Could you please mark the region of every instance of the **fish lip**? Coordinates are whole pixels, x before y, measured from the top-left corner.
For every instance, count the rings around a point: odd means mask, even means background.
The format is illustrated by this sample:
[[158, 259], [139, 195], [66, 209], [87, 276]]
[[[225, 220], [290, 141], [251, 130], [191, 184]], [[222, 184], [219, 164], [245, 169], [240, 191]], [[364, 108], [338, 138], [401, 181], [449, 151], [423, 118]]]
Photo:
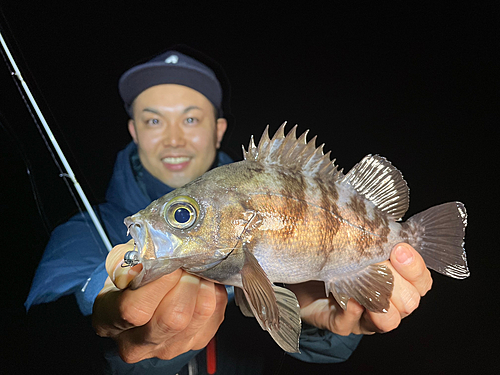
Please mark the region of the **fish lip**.
[[129, 217], [125, 218], [124, 222], [127, 227], [127, 235], [131, 235], [134, 241], [134, 250], [139, 252], [140, 256], [142, 264], [142, 250], [144, 246], [143, 238], [148, 234], [144, 234], [144, 229], [141, 224], [136, 223], [133, 217], [129, 216]]

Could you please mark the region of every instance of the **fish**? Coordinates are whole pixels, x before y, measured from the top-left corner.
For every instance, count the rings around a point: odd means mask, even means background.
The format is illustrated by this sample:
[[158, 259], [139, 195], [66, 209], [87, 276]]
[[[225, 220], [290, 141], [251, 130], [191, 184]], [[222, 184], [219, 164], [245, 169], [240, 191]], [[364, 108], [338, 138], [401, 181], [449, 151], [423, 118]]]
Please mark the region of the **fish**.
[[409, 188], [400, 171], [382, 156], [368, 154], [346, 174], [323, 152], [324, 144], [316, 148], [316, 137], [307, 140], [308, 130], [296, 137], [297, 124], [286, 135], [284, 122], [271, 139], [267, 126], [257, 146], [252, 135], [247, 151], [243, 146], [244, 160], [212, 169], [189, 183], [152, 202], [149, 206], [123, 220], [135, 243], [135, 249], [124, 256], [123, 265], [142, 264], [142, 269], [129, 286], [137, 288], [181, 268], [190, 273], [215, 282], [234, 287], [235, 300], [245, 316], [254, 316], [282, 349], [288, 352], [299, 352], [299, 337], [301, 329], [300, 307], [296, 297], [285, 285], [315, 280], [324, 281], [326, 296], [332, 295], [344, 310], [351, 297], [368, 310], [379, 313], [388, 311], [393, 288], [393, 276], [390, 269], [380, 262], [389, 259], [392, 248], [398, 243], [407, 242], [420, 253], [430, 269], [457, 279], [467, 278], [469, 273], [464, 245], [467, 213], [462, 202], [449, 202], [435, 206], [402, 221], [409, 206]]

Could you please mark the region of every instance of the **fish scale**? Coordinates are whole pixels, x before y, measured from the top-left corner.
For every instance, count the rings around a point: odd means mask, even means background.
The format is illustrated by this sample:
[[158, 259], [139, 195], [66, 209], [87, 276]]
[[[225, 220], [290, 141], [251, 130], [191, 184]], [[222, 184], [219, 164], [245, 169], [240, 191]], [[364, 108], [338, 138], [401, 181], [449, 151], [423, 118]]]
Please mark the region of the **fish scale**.
[[[131, 288], [137, 288], [179, 268], [212, 281], [235, 286], [235, 300], [245, 315], [252, 315], [285, 351], [295, 352], [299, 351], [300, 309], [294, 293], [272, 283], [297, 283], [313, 280], [323, 281], [327, 295], [331, 294], [344, 310], [351, 297], [370, 311], [387, 312], [393, 287], [393, 276], [389, 268], [379, 262], [389, 258], [391, 250], [398, 242], [407, 242], [420, 252], [428, 267], [451, 277], [464, 278], [469, 275], [463, 241], [467, 219], [465, 207], [461, 202], [452, 202], [433, 207], [400, 223], [409, 205], [409, 191], [401, 173], [386, 159], [377, 155], [368, 155], [344, 175], [323, 151], [323, 146], [315, 147], [315, 138], [307, 142], [307, 132], [296, 138], [296, 126], [285, 136], [283, 124], [271, 139], [267, 127], [256, 147], [252, 137], [243, 161], [215, 168], [190, 183], [160, 198], [125, 221], [138, 249], [137, 253], [126, 257], [142, 264], [142, 270], [132, 281]], [[175, 214], [179, 209], [183, 210], [181, 215]]]

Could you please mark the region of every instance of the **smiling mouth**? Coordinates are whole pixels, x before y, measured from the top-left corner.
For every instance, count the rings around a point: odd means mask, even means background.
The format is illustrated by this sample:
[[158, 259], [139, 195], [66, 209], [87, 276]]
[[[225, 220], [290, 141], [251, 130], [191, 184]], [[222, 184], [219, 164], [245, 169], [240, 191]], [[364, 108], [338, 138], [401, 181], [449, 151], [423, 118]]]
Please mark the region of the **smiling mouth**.
[[190, 157], [166, 157], [162, 159], [161, 159], [163, 163], [170, 164], [181, 164], [190, 161]]

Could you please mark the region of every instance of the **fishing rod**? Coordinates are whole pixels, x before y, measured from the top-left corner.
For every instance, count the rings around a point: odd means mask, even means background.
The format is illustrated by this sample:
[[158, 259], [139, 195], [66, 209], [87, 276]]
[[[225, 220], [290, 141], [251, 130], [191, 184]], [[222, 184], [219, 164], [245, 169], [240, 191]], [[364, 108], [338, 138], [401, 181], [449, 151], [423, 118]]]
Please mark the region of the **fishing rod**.
[[66, 172], [62, 175], [69, 178], [72, 182], [74, 187], [77, 192], [101, 238], [108, 251], [111, 251], [112, 246], [104, 230], [95, 213], [77, 179], [64, 154], [60, 147], [36, 102], [27, 84], [24, 80], [20, 71], [3, 37], [1, 30], [0, 31], [0, 41], [13, 69], [10, 73], [18, 79], [21, 85], [46, 132], [63, 165]]

